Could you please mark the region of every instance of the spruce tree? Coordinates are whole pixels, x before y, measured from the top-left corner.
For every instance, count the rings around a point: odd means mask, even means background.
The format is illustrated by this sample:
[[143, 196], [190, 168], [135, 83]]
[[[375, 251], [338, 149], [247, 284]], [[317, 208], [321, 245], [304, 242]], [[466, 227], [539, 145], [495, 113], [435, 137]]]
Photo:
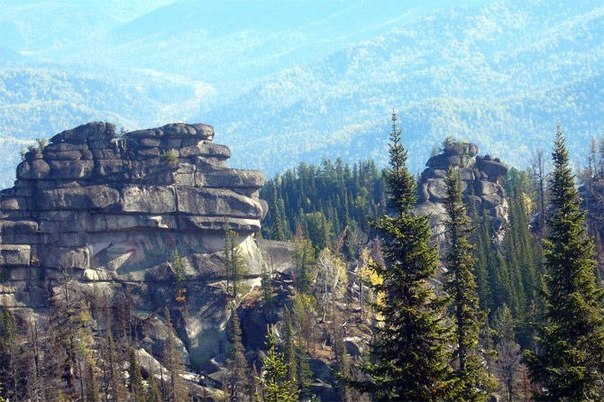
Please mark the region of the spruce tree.
[[162, 399], [160, 390], [155, 377], [155, 373], [151, 372], [148, 377], [147, 382], [148, 386], [145, 395], [145, 402], [161, 402]]
[[429, 400], [440, 399], [450, 396], [450, 371], [447, 344], [450, 339], [450, 332], [445, 323], [445, 299], [437, 293], [433, 282], [438, 264], [437, 251], [431, 243], [430, 225], [427, 216], [415, 216], [412, 212], [416, 199], [416, 185], [413, 177], [406, 167], [407, 154], [401, 142], [401, 132], [397, 126], [397, 117], [393, 111], [389, 147], [390, 165], [385, 174], [388, 191], [388, 204], [393, 214], [380, 217], [374, 225], [382, 238], [384, 265], [373, 264], [373, 269], [383, 278], [383, 282], [372, 285], [376, 293], [382, 295], [382, 300], [373, 306], [381, 320], [375, 328], [375, 340], [372, 346], [374, 361], [366, 364], [364, 368], [371, 378], [371, 384], [355, 384], [361, 388], [372, 392], [378, 400]]
[[129, 360], [129, 388], [132, 398], [133, 402], [145, 402], [145, 393], [143, 384], [143, 380], [140, 366], [138, 362], [134, 348], [131, 348], [130, 353]]
[[274, 336], [269, 328], [267, 336], [267, 345], [268, 349], [265, 357], [263, 361], [264, 371], [261, 381], [262, 399], [263, 402], [294, 402], [298, 400], [298, 390], [294, 388], [292, 382], [288, 377], [288, 369], [283, 354], [277, 351], [276, 343]]
[[245, 350], [241, 340], [242, 335], [239, 318], [235, 306], [231, 306], [231, 317], [229, 323], [228, 334], [231, 345], [228, 354], [227, 368], [228, 372], [225, 385], [228, 396], [228, 401], [246, 401], [250, 400], [252, 386], [249, 382], [248, 367], [244, 352]]
[[245, 262], [241, 254], [241, 250], [237, 242], [237, 238], [238, 234], [235, 231], [227, 230], [224, 241], [224, 261], [227, 293], [230, 293], [233, 300], [237, 300], [238, 293], [241, 289], [241, 283], [246, 272]]
[[585, 213], [580, 210], [580, 201], [569, 162], [568, 152], [559, 126], [552, 155], [554, 169], [550, 181], [550, 211], [546, 220], [548, 235], [544, 242], [546, 275], [542, 295], [544, 303], [543, 322], [537, 329], [537, 350], [527, 353], [526, 360], [532, 381], [540, 386], [535, 398], [545, 400], [604, 400], [604, 320], [602, 310], [604, 291], [596, 285], [595, 272], [594, 244], [587, 234], [585, 224]]
[[447, 235], [447, 243], [446, 266], [448, 270], [448, 279], [446, 287], [451, 299], [452, 313], [455, 325], [454, 341], [453, 345], [456, 368], [454, 375], [455, 391], [455, 397], [461, 400], [469, 401], [486, 400], [488, 396], [488, 391], [493, 385], [493, 380], [488, 374], [479, 350], [479, 335], [482, 316], [479, 306], [477, 287], [473, 271], [475, 260], [472, 254], [472, 247], [468, 238], [472, 230], [462, 197], [461, 182], [458, 169], [449, 168], [445, 181], [446, 185], [447, 195], [444, 203], [448, 218], [445, 223]]

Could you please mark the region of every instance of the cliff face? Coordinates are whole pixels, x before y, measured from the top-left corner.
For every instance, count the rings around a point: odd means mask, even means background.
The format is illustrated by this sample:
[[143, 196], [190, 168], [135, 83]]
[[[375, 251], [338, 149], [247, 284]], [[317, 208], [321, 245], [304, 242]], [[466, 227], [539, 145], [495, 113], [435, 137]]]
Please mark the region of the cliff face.
[[460, 171], [462, 182], [462, 189], [465, 200], [476, 208], [476, 212], [481, 215], [484, 210], [485, 215], [488, 220], [491, 233], [495, 242], [500, 242], [503, 238], [505, 225], [508, 221], [508, 205], [503, 187], [503, 181], [508, 169], [498, 158], [492, 158], [488, 155], [478, 156], [478, 147], [473, 143], [449, 142], [444, 146], [442, 152], [431, 157], [426, 164], [427, 168], [422, 172], [418, 185], [418, 203], [416, 210], [420, 213], [430, 214], [434, 233], [438, 240], [444, 240], [446, 212], [444, 206], [444, 200], [446, 196], [445, 178], [449, 167], [457, 167]]
[[[177, 330], [193, 362], [203, 362], [223, 349], [227, 302], [223, 289], [211, 283], [224, 279], [224, 267], [219, 251], [223, 248], [226, 229], [237, 231], [237, 240], [249, 266], [249, 279], [258, 276], [261, 259], [253, 234], [259, 231], [266, 206], [258, 197], [258, 189], [265, 183], [261, 172], [226, 168], [230, 152], [228, 147], [212, 143], [214, 128], [203, 124], [170, 124], [159, 128], [130, 132], [118, 137], [113, 125], [106, 123], [90, 123], [55, 135], [44, 149], [31, 149], [17, 168], [15, 187], [0, 191], [0, 302], [7, 306], [42, 311], [48, 306], [48, 299], [67, 275], [86, 293], [94, 283], [95, 290], [109, 293], [126, 292], [132, 297], [137, 312], [160, 311], [163, 307], [174, 308], [173, 319], [178, 323]], [[174, 286], [177, 278], [189, 296], [185, 301], [175, 301]]]

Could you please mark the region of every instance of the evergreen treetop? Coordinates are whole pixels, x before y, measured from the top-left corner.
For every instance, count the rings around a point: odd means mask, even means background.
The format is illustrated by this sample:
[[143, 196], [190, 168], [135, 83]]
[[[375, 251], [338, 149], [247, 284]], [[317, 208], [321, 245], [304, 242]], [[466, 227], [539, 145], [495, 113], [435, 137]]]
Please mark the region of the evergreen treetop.
[[369, 384], [362, 384], [359, 388], [372, 391], [378, 400], [430, 400], [446, 398], [451, 395], [449, 356], [447, 345], [450, 340], [450, 332], [445, 322], [446, 300], [437, 293], [433, 282], [438, 264], [438, 255], [431, 242], [430, 224], [427, 217], [411, 214], [415, 199], [415, 181], [405, 166], [406, 152], [401, 143], [396, 114], [393, 113], [390, 140], [390, 167], [385, 173], [392, 216], [381, 216], [374, 224], [382, 239], [384, 265], [373, 264], [373, 268], [383, 280], [371, 285], [375, 293], [383, 296], [379, 302], [373, 305], [379, 319], [375, 327], [375, 340], [373, 344], [373, 361], [363, 367], [372, 380]]
[[544, 242], [546, 275], [544, 279], [545, 288], [542, 293], [544, 304], [543, 322], [537, 329], [537, 348], [535, 352], [528, 352], [526, 358], [532, 380], [540, 386], [540, 390], [536, 395], [537, 399], [550, 400], [604, 400], [604, 320], [602, 310], [604, 291], [596, 285], [595, 272], [594, 244], [587, 234], [585, 224], [585, 213], [580, 210], [579, 196], [575, 184], [563, 135], [558, 127], [554, 149], [552, 153], [554, 168], [550, 181], [550, 195], [551, 211], [547, 218], [548, 236]]
[[398, 117], [393, 110], [391, 118], [392, 126], [389, 138], [389, 168], [385, 169], [384, 174], [386, 183], [387, 201], [389, 207], [394, 211], [400, 214], [409, 213], [414, 206], [416, 201], [416, 185], [414, 177], [408, 170], [406, 166], [407, 156], [407, 152], [403, 146], [401, 139], [402, 132], [398, 126]]

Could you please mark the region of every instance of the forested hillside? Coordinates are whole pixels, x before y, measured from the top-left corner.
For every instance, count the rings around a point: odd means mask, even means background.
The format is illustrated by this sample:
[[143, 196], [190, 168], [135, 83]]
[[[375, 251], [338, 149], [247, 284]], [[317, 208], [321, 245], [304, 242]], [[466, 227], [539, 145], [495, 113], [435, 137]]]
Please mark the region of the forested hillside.
[[604, 3], [596, 1], [498, 0], [202, 0], [0, 0], [0, 402], [169, 402], [604, 401]]
[[[3, 186], [10, 184], [17, 146], [12, 138], [29, 141], [89, 120], [112, 120], [130, 130], [178, 120], [212, 123], [234, 151], [236, 165], [260, 169], [272, 175], [292, 167], [292, 160], [317, 163], [336, 154], [348, 163], [371, 158], [381, 167], [385, 165], [385, 139], [374, 136], [388, 125], [382, 117], [394, 106], [399, 111], [408, 141], [410, 167], [415, 174], [438, 141], [448, 133], [469, 140], [524, 169], [534, 149], [551, 140], [552, 122], [563, 120], [572, 136], [567, 143], [576, 156], [602, 128], [602, 105], [603, 8], [596, 2], [582, 1], [552, 5], [545, 1], [479, 1], [419, 3], [357, 0], [350, 2], [286, 2], [276, 7], [274, 2], [235, 2], [225, 5], [210, 2], [157, 0], [134, 5], [101, 2], [92, 8], [70, 1], [3, 2], [0, 6], [0, 35], [11, 40], [2, 44], [0, 86], [10, 87], [17, 73], [25, 94], [36, 92], [31, 98], [0, 92], [4, 170]], [[105, 88], [103, 100], [94, 96], [99, 88]], [[54, 24], [40, 24], [46, 17]], [[69, 12], [79, 18], [65, 19]]]
[[[18, 288], [3, 283], [20, 283], [19, 260], [3, 253], [0, 319], [0, 394], [12, 400], [168, 400], [232, 400], [295, 401], [314, 397], [332, 401], [354, 401], [443, 398], [448, 400], [500, 398], [510, 401], [540, 396], [567, 395], [597, 399], [600, 395], [598, 367], [604, 343], [597, 329], [602, 325], [599, 270], [592, 238], [588, 236], [562, 132], [558, 132], [552, 170], [538, 163], [528, 170], [510, 169], [504, 178], [495, 171], [454, 167], [462, 154], [479, 165], [491, 160], [503, 169], [500, 160], [476, 156], [476, 146], [447, 138], [431, 160], [448, 160], [448, 172], [431, 162], [430, 175], [422, 175], [421, 182], [445, 175], [438, 201], [446, 212], [443, 234], [431, 231], [441, 224], [415, 210], [418, 193], [416, 180], [406, 167], [407, 154], [393, 113], [389, 168], [379, 169], [372, 160], [349, 165], [340, 160], [325, 160], [318, 165], [304, 163], [269, 180], [259, 193], [268, 205], [261, 238], [239, 244], [237, 232], [224, 230], [224, 246], [216, 243], [216, 221], [210, 226], [215, 254], [204, 253], [193, 260], [187, 249], [186, 232], [176, 232], [182, 244], [171, 239], [175, 229], [155, 224], [125, 235], [156, 230], [166, 235], [173, 252], [145, 251], [161, 265], [147, 272], [128, 259], [130, 267], [115, 272], [138, 280], [103, 281], [89, 270], [78, 280], [77, 268], [49, 259], [63, 268], [47, 271], [50, 289], [35, 297], [37, 278], [29, 277], [23, 290], [44, 306], [44, 314], [27, 315], [27, 301], [10, 297]], [[603, 160], [594, 143], [586, 169], [581, 171], [582, 191], [591, 194], [588, 223], [591, 233], [602, 233], [597, 211]], [[501, 203], [504, 234], [494, 232], [493, 217], [487, 217], [488, 193], [504, 185], [506, 202]], [[173, 131], [186, 136], [185, 126], [176, 125], [135, 133], [129, 151]], [[6, 241], [24, 239], [18, 210], [10, 210], [15, 219], [4, 233]], [[75, 142], [94, 125], [104, 136], [104, 124], [94, 124], [61, 135]], [[46, 158], [62, 157], [65, 143], [47, 145]], [[209, 328], [202, 347], [187, 333], [197, 328]], [[166, 180], [162, 168], [180, 172], [178, 157], [171, 163], [150, 173]], [[45, 152], [42, 144], [25, 155], [28, 164], [41, 161], [34, 156]], [[105, 231], [133, 223], [107, 218]], [[482, 198], [464, 191], [473, 182]], [[207, 125], [198, 127], [208, 139], [214, 136]], [[152, 298], [145, 296], [145, 286], [157, 287]], [[124, 242], [126, 257], [132, 253], [132, 240]], [[213, 148], [214, 157], [226, 154], [220, 146]], [[215, 322], [225, 323], [221, 331], [208, 327]], [[260, 187], [259, 175], [245, 175]], [[161, 204], [149, 201], [144, 208], [160, 208]], [[201, 261], [202, 274], [195, 274], [194, 265]], [[579, 333], [581, 342], [574, 342], [570, 333]], [[109, 141], [105, 152], [118, 152]], [[188, 186], [179, 175], [180, 191]], [[462, 176], [480, 175], [478, 182]], [[155, 163], [141, 152], [144, 163]], [[19, 309], [6, 303], [26, 303]], [[234, 223], [225, 215], [226, 228]], [[111, 260], [104, 249], [102, 260]], [[562, 218], [567, 210], [573, 220]]]

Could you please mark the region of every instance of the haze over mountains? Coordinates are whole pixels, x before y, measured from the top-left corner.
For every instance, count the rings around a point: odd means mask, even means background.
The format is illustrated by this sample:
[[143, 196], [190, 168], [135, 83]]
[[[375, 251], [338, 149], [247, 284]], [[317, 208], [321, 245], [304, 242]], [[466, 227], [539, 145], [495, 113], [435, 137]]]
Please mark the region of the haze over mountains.
[[341, 157], [350, 161], [372, 157], [384, 163], [390, 110], [394, 107], [399, 112], [413, 171], [418, 171], [433, 147], [448, 135], [478, 143], [482, 150], [522, 167], [537, 148], [549, 151], [557, 122], [562, 124], [577, 162], [592, 137], [604, 134], [604, 5], [598, 2], [499, 1], [423, 2], [420, 7], [409, 1], [172, 1], [168, 0], [83, 2], [72, 0], [38, 1], [7, 0], [0, 4], [0, 187], [11, 185], [19, 149], [34, 138], [45, 137], [91, 120], [109, 120], [132, 130], [176, 121], [203, 122], [214, 125], [219, 139], [233, 150], [232, 166], [263, 169], [269, 175], [302, 161], [316, 161], [324, 157]]

